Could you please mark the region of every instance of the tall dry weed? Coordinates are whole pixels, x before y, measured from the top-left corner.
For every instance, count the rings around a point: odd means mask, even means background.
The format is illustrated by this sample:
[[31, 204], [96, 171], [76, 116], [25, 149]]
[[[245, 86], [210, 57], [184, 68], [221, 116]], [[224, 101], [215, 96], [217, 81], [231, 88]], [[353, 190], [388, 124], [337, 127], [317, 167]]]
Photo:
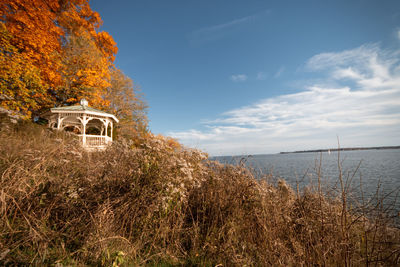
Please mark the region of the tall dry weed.
[[105, 151], [88, 153], [80, 149], [77, 142], [73, 137], [30, 124], [2, 124], [0, 134], [0, 264], [69, 265], [161, 265], [212, 266], [220, 264], [224, 266], [287, 266], [336, 265], [340, 266], [385, 265], [399, 265], [399, 230], [391, 226], [385, 214], [364, 209], [355, 210], [343, 205], [343, 198], [329, 198], [320, 190], [307, 190], [297, 194], [282, 180], [275, 185], [270, 183], [270, 177], [259, 177], [242, 166], [223, 165], [207, 160], [207, 155], [197, 150], [181, 149], [158, 137], [147, 138], [140, 141], [121, 140]]

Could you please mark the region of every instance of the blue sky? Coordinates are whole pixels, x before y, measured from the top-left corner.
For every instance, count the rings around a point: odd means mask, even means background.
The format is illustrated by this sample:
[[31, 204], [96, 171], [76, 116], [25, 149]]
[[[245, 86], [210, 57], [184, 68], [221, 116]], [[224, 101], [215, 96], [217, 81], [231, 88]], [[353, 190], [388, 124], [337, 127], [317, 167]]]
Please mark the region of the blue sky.
[[204, 150], [211, 155], [259, 154], [298, 150], [337, 147], [337, 135], [342, 146], [371, 146], [400, 145], [400, 1], [376, 0], [318, 1], [204, 0], [160, 1], [96, 0], [91, 2], [92, 8], [99, 12], [104, 22], [101, 30], [108, 31], [116, 40], [119, 50], [115, 64], [140, 87], [149, 106], [150, 129], [154, 132], [175, 137], [185, 145]]

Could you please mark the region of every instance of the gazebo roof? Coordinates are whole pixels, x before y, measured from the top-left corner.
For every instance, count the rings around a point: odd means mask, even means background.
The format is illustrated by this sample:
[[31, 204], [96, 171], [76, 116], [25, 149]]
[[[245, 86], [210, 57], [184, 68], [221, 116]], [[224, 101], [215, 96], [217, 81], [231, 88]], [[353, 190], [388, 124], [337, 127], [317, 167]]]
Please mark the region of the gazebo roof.
[[72, 106], [68, 106], [51, 108], [51, 113], [82, 113], [95, 115], [112, 118], [113, 119], [118, 123], [119, 121], [114, 115], [97, 109], [95, 109], [86, 105], [76, 105]]

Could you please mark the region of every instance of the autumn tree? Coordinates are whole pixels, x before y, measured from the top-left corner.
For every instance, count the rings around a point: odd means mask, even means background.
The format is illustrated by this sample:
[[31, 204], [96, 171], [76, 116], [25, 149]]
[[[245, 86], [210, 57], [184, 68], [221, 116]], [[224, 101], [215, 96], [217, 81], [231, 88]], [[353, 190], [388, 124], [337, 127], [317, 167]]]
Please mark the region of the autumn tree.
[[113, 64], [117, 50], [116, 44], [112, 37], [106, 32], [97, 32], [102, 22], [99, 14], [91, 9], [87, 0], [74, 0], [72, 1], [64, 1], [61, 12], [57, 20], [59, 24], [63, 29], [65, 33], [62, 37], [62, 59], [61, 73], [62, 85], [56, 89], [55, 95], [57, 96], [58, 104], [73, 104], [78, 102], [80, 98], [84, 97], [88, 99], [91, 105], [99, 108], [108, 106], [108, 102], [103, 99], [107, 89], [110, 85], [110, 72], [114, 65]]
[[46, 87], [41, 78], [40, 70], [29, 61], [20, 53], [16, 47], [11, 44], [12, 35], [8, 31], [3, 23], [0, 21], [0, 102], [0, 106], [7, 109], [18, 113], [28, 118], [31, 116], [32, 112], [39, 110], [42, 105], [48, 104], [46, 97]]
[[33, 114], [38, 114], [42, 111], [54, 105], [72, 105], [79, 102], [81, 98], [86, 98], [92, 106], [112, 112], [121, 120], [117, 127], [118, 134], [128, 137], [136, 136], [147, 132], [147, 118], [146, 114], [147, 106], [143, 101], [134, 82], [114, 66], [115, 56], [118, 50], [115, 42], [109, 33], [99, 31], [102, 21], [99, 14], [91, 9], [88, 0], [2, 0], [0, 4], [0, 94], [0, 105], [5, 108], [22, 113], [28, 118]]
[[48, 87], [53, 87], [59, 85], [60, 79], [58, 71], [59, 54], [61, 49], [60, 38], [64, 33], [62, 29], [56, 24], [57, 16], [61, 10], [60, 1], [46, 0], [2, 0], [0, 3], [0, 20], [6, 25], [7, 29], [11, 35], [10, 44], [16, 48], [20, 56], [27, 62], [37, 67], [40, 71], [41, 77]]
[[116, 129], [119, 135], [126, 137], [131, 137], [140, 135], [147, 132], [148, 121], [146, 113], [147, 109], [147, 104], [143, 101], [138, 89], [131, 79], [118, 69], [114, 68], [111, 71], [111, 83], [104, 98], [110, 103], [107, 110], [108, 111], [116, 115], [119, 119], [120, 123], [116, 125]]
[[[72, 104], [79, 101], [78, 96], [88, 96], [90, 103], [98, 107], [108, 104], [101, 100], [107, 86], [109, 81], [109, 71], [113, 65], [117, 48], [113, 38], [107, 33], [97, 31], [102, 22], [99, 14], [91, 9], [88, 0], [2, 0], [0, 4], [0, 21], [4, 23], [11, 37], [9, 42], [16, 50], [23, 60], [38, 69], [43, 87], [47, 89], [47, 94], [37, 95], [37, 105], [42, 109], [47, 108], [56, 103], [60, 105], [65, 104]], [[82, 69], [72, 70], [70, 64], [80, 56], [83, 58], [79, 61], [87, 63], [79, 65]], [[73, 74], [78, 77], [74, 82], [67, 81], [66, 77]], [[91, 55], [96, 55], [94, 60], [87, 59]], [[68, 92], [72, 92], [72, 96], [67, 96]], [[70, 101], [58, 101], [63, 98]], [[99, 77], [100, 81], [94, 82]], [[43, 103], [48, 104], [43, 107]]]
[[97, 47], [110, 63], [114, 62], [116, 54], [118, 50], [116, 44], [111, 35], [106, 32], [98, 32], [99, 28], [103, 23], [99, 14], [91, 9], [88, 0], [72, 0], [68, 1], [64, 1], [62, 7], [63, 11], [60, 14], [57, 19], [58, 24], [62, 27], [65, 32], [63, 40], [66, 41], [69, 35], [73, 35], [80, 36], [82, 32], [83, 28], [95, 43]]
[[59, 105], [72, 104], [79, 102], [80, 98], [85, 98], [89, 100], [91, 105], [97, 107], [108, 106], [108, 102], [104, 100], [104, 96], [108, 87], [110, 86], [110, 63], [99, 48], [96, 45], [96, 43], [85, 29], [81, 28], [80, 32], [74, 32], [68, 36], [62, 51], [62, 57], [60, 71], [61, 75], [62, 85], [58, 87], [55, 94]]

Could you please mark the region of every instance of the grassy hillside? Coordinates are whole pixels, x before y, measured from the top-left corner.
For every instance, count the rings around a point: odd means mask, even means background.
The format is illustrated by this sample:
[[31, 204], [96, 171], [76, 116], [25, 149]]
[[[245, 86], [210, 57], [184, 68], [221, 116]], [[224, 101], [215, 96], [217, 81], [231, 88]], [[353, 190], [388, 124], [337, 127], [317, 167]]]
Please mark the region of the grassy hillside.
[[329, 198], [321, 192], [309, 190], [297, 194], [282, 181], [272, 185], [268, 176], [258, 179], [249, 171], [241, 167], [225, 166], [207, 160], [207, 156], [199, 151], [177, 148], [161, 138], [148, 138], [134, 142], [125, 140], [117, 142], [107, 151], [90, 153], [82, 151], [72, 136], [52, 131], [40, 126], [27, 123], [11, 124], [3, 120], [0, 127], [0, 264], [68, 265], [171, 266], [310, 266], [321, 265], [354, 266], [370, 265], [400, 265], [400, 232], [389, 225], [390, 221], [376, 209], [371, 214], [365, 214], [365, 209], [350, 209], [347, 205], [345, 194]]

